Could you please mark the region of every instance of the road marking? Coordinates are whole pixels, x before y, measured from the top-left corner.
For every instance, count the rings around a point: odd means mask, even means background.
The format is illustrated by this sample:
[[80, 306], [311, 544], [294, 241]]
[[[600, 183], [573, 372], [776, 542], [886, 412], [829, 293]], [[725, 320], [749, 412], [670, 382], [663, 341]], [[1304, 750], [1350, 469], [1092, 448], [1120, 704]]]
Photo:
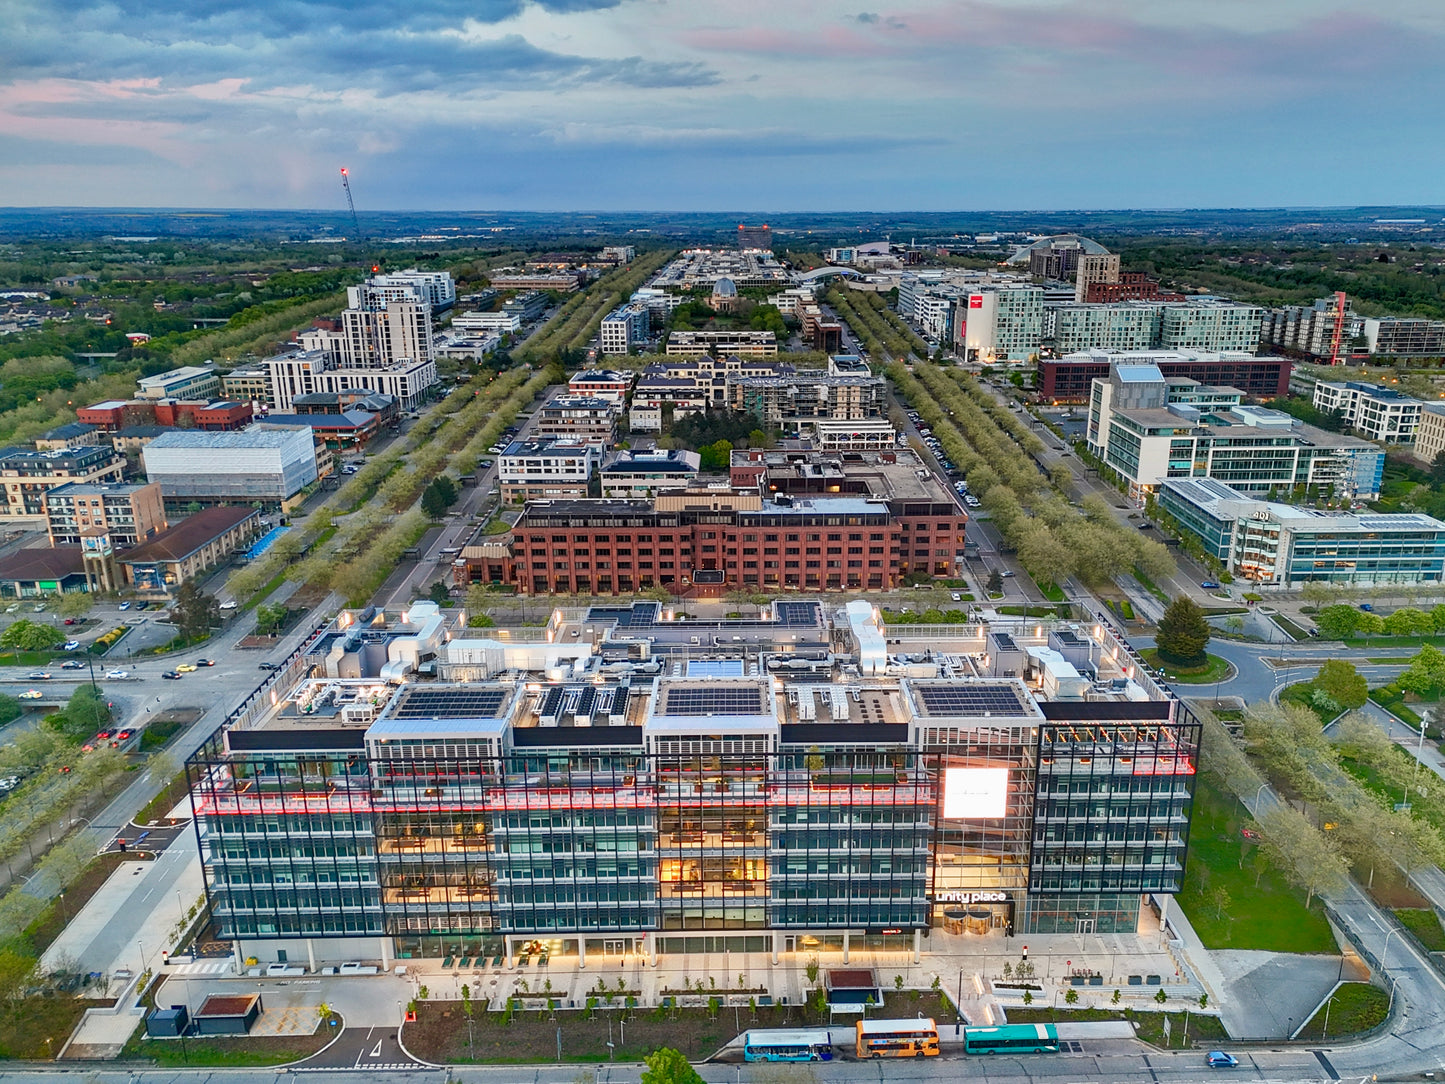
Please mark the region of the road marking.
[[369, 1057], [375, 1058], [379, 1058], [381, 1055], [382, 1042], [379, 1040], [375, 1047], [370, 1054]]

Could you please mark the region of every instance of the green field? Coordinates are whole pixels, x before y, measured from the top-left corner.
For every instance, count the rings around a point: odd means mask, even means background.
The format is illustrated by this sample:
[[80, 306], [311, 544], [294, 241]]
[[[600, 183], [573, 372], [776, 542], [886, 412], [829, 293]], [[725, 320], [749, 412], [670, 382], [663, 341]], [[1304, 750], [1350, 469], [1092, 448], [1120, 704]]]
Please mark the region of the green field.
[[[1216, 789], [1211, 776], [1198, 777], [1185, 883], [1177, 899], [1206, 947], [1213, 949], [1255, 949], [1300, 953], [1333, 953], [1338, 950], [1319, 901], [1306, 910], [1303, 896], [1273, 867], [1255, 867], [1255, 845], [1240, 832], [1253, 823], [1240, 801]], [[1221, 888], [1228, 896], [1227, 902], [1216, 895]]]

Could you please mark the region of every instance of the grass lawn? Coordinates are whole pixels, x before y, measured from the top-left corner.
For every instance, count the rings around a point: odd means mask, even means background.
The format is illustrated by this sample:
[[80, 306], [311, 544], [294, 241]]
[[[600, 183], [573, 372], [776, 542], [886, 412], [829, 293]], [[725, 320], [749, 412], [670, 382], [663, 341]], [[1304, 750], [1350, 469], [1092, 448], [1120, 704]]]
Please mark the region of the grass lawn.
[[1144, 651], [1143, 656], [1150, 666], [1164, 669], [1169, 680], [1187, 684], [1210, 684], [1222, 680], [1228, 676], [1230, 665], [1228, 661], [1219, 656], [1207, 654], [1207, 663], [1201, 667], [1179, 667], [1162, 661], [1156, 650], [1151, 648]]
[[148, 1058], [161, 1067], [259, 1067], [280, 1065], [300, 1060], [315, 1054], [332, 1040], [340, 1026], [336, 1028], [322, 1025], [310, 1036], [223, 1036], [191, 1038], [183, 1041], [174, 1039], [159, 1040], [143, 1038], [143, 1028], [137, 1028], [137, 1037], [127, 1044], [122, 1056]]
[[1427, 770], [1422, 768], [1417, 773], [1413, 766], [1416, 762], [1403, 751], [1398, 750], [1399, 773], [1392, 779], [1377, 769], [1345, 756], [1340, 757], [1340, 764], [1343, 770], [1360, 782], [1365, 789], [1379, 796], [1390, 807], [1404, 798], [1404, 785], [1394, 779], [1402, 779], [1424, 785], [1426, 794], [1423, 798], [1418, 789], [1411, 788], [1409, 796], [1412, 813], [1439, 830], [1445, 831], [1445, 810], [1440, 799], [1440, 793]]
[[1134, 1023], [1138, 1038], [1164, 1049], [1163, 1023], [1166, 1016], [1170, 1019], [1171, 1036], [1166, 1048], [1177, 1049], [1212, 1045], [1229, 1038], [1220, 1020], [1215, 1016], [1190, 1012], [1187, 1017], [1187, 1034], [1185, 1011], [1153, 1012], [1130, 1009], [1096, 1008], [1073, 1009], [1067, 1008], [1011, 1008], [1007, 1010], [1008, 1023], [1013, 1024], [1070, 1022], [1108, 1020], [1128, 1020]]
[[0, 1059], [50, 1060], [60, 1050], [87, 1008], [106, 1006], [112, 1002], [68, 997], [28, 998], [11, 1003], [0, 1016]]
[[1394, 914], [1424, 946], [1429, 952], [1445, 952], [1445, 931], [1433, 909], [1425, 908], [1401, 908], [1395, 910]]
[[142, 733], [140, 744], [141, 751], [148, 752], [161, 748], [168, 743], [176, 733], [193, 723], [200, 717], [200, 712], [194, 709], [181, 711], [168, 711], [152, 718], [146, 725]]
[[1309, 638], [1308, 632], [1304, 628], [1281, 613], [1275, 613], [1272, 617], [1276, 624], [1284, 630], [1297, 641], [1302, 641]]
[[1038, 584], [1041, 593], [1049, 600], [1056, 603], [1065, 601], [1065, 595], [1062, 589], [1057, 585], [1053, 583]]
[[[1336, 953], [1338, 949], [1318, 901], [1306, 910], [1303, 893], [1293, 888], [1273, 866], [1261, 870], [1256, 887], [1255, 845], [1240, 832], [1252, 822], [1242, 804], [1231, 795], [1219, 791], [1210, 776], [1199, 775], [1185, 883], [1178, 899], [1206, 947], [1217, 949], [1254, 949], [1301, 953]], [[1221, 915], [1215, 893], [1222, 887], [1229, 897]]]
[[143, 825], [152, 823], [165, 817], [169, 812], [188, 792], [186, 773], [182, 770], [150, 801], [134, 819], [135, 823]]
[[1339, 1039], [1373, 1029], [1385, 1020], [1389, 1001], [1388, 992], [1367, 983], [1346, 983], [1333, 995], [1328, 1006], [1328, 1033], [1325, 1032], [1326, 1008], [1322, 1008], [1298, 1035], [1301, 1040], [1321, 1041], [1327, 1036]]

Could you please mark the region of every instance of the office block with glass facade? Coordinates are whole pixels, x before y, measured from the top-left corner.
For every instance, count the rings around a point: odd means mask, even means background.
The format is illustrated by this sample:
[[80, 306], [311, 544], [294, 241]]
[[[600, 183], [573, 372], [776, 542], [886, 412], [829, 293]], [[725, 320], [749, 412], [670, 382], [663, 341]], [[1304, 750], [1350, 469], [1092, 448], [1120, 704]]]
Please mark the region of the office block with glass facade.
[[187, 764], [217, 935], [260, 958], [337, 959], [506, 954], [537, 938], [577, 953], [783, 952], [861, 944], [919, 950], [923, 931], [1134, 931], [1149, 894], [1172, 895], [1182, 883], [1199, 727], [1180, 703], [1152, 684], [1105, 628], [988, 630], [907, 676], [866, 676], [827, 663], [779, 671], [713, 655], [646, 674], [621, 663], [585, 676], [518, 673], [469, 683], [309, 677], [254, 724], [218, 731]]

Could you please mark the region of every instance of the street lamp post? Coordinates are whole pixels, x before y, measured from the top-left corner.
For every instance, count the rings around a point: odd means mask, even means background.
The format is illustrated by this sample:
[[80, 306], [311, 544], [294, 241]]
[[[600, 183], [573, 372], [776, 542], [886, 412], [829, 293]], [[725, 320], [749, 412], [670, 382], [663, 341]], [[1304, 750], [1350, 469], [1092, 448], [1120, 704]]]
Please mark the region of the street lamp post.
[[1269, 786], [1268, 780], [1264, 783], [1262, 783], [1257, 792], [1254, 804], [1253, 816], [1258, 820], [1259, 814], [1259, 806], [1263, 790]]

